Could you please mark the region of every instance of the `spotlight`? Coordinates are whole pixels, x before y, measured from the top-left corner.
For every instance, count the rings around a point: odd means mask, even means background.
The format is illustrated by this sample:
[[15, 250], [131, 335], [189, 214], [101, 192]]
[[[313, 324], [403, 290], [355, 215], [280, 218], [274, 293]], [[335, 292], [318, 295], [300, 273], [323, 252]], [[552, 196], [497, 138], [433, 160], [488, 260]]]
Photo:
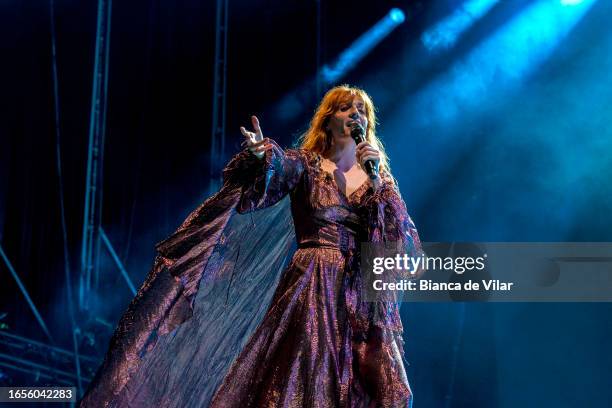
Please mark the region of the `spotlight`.
[[389, 15], [390, 19], [394, 22], [400, 24], [404, 22], [405, 20], [405, 15], [403, 11], [398, 8], [394, 8], [390, 10]]
[[413, 97], [410, 103], [416, 106], [428, 107], [427, 115], [420, 116], [425, 123], [436, 121], [443, 122], [456, 119], [460, 114], [468, 109], [479, 109], [484, 102], [492, 100], [494, 95], [519, 85], [543, 63], [565, 39], [575, 26], [597, 0], [570, 0], [576, 3], [573, 8], [559, 0], [537, 0], [524, 7], [511, 19], [482, 41], [470, 52], [457, 61], [444, 75], [440, 75], [418, 94]]
[[357, 65], [369, 52], [398, 26], [405, 21], [405, 15], [399, 8], [392, 8], [386, 15], [373, 26], [366, 31], [347, 48], [340, 54], [334, 64], [328, 65], [324, 65], [321, 70], [323, 81], [327, 84], [333, 83], [341, 79], [349, 71]]
[[304, 110], [304, 101], [309, 101], [314, 90], [314, 86], [317, 80], [326, 87], [339, 81], [363, 59], [376, 46], [395, 29], [406, 20], [405, 13], [398, 8], [392, 8], [377, 22], [366, 30], [345, 49], [337, 57], [332, 63], [321, 66], [318, 78], [314, 78], [286, 95], [276, 103], [273, 109], [277, 117], [285, 121], [293, 119]]
[[468, 0], [459, 6], [451, 15], [423, 33], [421, 39], [425, 47], [431, 51], [448, 49], [456, 43], [459, 37], [477, 21], [485, 15], [499, 0]]

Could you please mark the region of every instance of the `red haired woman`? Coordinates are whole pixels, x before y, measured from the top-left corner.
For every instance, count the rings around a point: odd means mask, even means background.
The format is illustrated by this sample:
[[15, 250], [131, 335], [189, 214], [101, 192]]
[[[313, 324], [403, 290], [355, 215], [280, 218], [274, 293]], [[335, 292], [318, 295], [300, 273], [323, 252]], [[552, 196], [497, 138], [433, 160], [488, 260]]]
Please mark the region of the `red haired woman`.
[[[173, 237], [159, 244], [157, 264], [120, 323], [103, 366], [82, 404], [115, 405], [248, 407], [411, 407], [412, 397], [403, 362], [402, 326], [397, 302], [366, 302], [362, 297], [363, 277], [360, 268], [360, 242], [400, 241], [408, 252], [419, 253], [420, 241], [390, 171], [387, 158], [375, 131], [375, 107], [366, 92], [355, 87], [337, 86], [325, 94], [298, 149], [282, 150], [273, 140], [264, 137], [257, 117], [252, 118], [253, 132], [241, 127], [247, 148], [230, 162], [224, 173], [225, 188], [194, 212]], [[270, 300], [266, 302], [261, 277], [278, 267], [269, 257], [281, 252], [279, 242], [287, 241], [287, 220], [259, 223], [253, 229], [231, 222], [232, 214], [273, 212], [288, 196], [297, 249], [272, 287]], [[358, 125], [365, 129], [365, 141], [356, 145], [351, 136], [351, 128]], [[372, 180], [364, 170], [366, 160], [375, 162], [379, 176]], [[229, 275], [226, 294], [213, 287]], [[225, 247], [231, 241], [241, 240], [240, 250], [232, 252]], [[251, 230], [268, 233], [270, 239], [257, 241]], [[230, 289], [242, 288], [242, 298], [230, 296]], [[249, 285], [239, 286], [236, 270], [248, 281]], [[263, 307], [260, 320], [252, 317]]]

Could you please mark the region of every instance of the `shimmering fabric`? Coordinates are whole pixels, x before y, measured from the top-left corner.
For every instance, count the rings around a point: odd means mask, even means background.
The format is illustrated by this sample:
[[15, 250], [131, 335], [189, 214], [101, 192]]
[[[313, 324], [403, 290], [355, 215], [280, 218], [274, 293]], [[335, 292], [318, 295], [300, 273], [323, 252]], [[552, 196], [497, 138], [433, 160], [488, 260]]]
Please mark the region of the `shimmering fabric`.
[[[194, 212], [172, 237], [158, 245], [159, 255], [153, 270], [121, 321], [104, 363], [80, 406], [336, 407], [410, 407], [412, 397], [404, 369], [402, 327], [396, 302], [364, 302], [361, 298], [362, 277], [359, 262], [359, 242], [399, 242], [410, 253], [421, 251], [417, 233], [399, 194], [388, 176], [376, 193], [365, 183], [347, 198], [339, 189], [331, 175], [322, 170], [319, 156], [306, 150], [281, 150], [272, 140], [273, 147], [261, 162], [244, 150], [227, 165], [223, 190]], [[298, 242], [287, 268], [282, 267], [292, 252], [289, 242]], [[256, 217], [249, 227], [244, 221], [243, 213]], [[286, 197], [290, 197], [290, 210], [294, 225], [292, 229]], [[256, 240], [257, 234], [273, 239]]]

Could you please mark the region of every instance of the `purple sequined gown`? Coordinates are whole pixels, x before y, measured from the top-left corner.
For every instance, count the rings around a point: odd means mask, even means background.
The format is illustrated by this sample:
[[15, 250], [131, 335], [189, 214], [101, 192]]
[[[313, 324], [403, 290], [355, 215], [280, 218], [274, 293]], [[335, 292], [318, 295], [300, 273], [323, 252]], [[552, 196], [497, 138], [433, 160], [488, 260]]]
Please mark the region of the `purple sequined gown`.
[[[365, 183], [347, 198], [339, 189], [332, 176], [321, 169], [320, 156], [305, 150], [282, 151], [272, 140], [273, 147], [261, 162], [244, 150], [224, 169], [225, 187], [193, 213], [172, 237], [158, 245], [159, 256], [151, 274], [122, 318], [104, 362], [80, 406], [204, 406], [217, 407], [411, 407], [412, 397], [404, 369], [402, 329], [398, 305], [392, 302], [361, 302], [360, 242], [400, 241], [412, 254], [421, 251], [418, 236], [401, 197], [388, 176], [376, 193]], [[261, 213], [268, 218], [252, 229], [231, 219]], [[277, 254], [290, 255], [295, 250], [277, 281], [262, 284], [273, 274], [264, 268], [283, 270]], [[293, 220], [297, 250], [284, 244], [293, 240], [288, 209]], [[232, 241], [242, 241], [236, 251], [218, 249]], [[241, 298], [230, 298], [228, 286], [240, 293]], [[266, 235], [266, 242], [257, 241], [254, 231]], [[282, 204], [288, 207], [283, 217]]]

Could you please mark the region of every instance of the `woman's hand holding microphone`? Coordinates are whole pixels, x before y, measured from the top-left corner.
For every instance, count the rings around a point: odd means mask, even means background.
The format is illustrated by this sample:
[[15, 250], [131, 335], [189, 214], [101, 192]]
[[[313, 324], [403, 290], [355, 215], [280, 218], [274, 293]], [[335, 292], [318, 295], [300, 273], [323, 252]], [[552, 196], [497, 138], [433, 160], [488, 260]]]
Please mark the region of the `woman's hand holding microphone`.
[[381, 183], [380, 175], [378, 177], [378, 171], [380, 164], [380, 151], [374, 147], [367, 141], [363, 141], [356, 146], [356, 157], [358, 162], [364, 170], [365, 168], [365, 161], [371, 160], [374, 164], [376, 171], [377, 176], [374, 179], [370, 178], [370, 182], [375, 191], [380, 187]]

